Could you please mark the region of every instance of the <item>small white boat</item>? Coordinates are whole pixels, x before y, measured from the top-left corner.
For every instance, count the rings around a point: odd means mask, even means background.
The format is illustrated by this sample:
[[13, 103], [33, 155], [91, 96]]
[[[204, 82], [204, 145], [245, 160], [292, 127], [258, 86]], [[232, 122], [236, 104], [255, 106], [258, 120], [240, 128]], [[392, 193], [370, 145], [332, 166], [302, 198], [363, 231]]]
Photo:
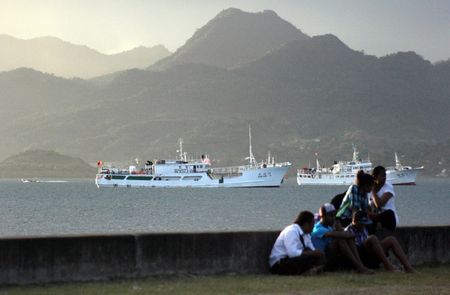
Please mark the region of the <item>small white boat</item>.
[[282, 184], [291, 163], [287, 162], [281, 163], [275, 163], [274, 159], [269, 156], [267, 162], [257, 163], [252, 153], [251, 136], [251, 130], [249, 127], [249, 164], [240, 166], [215, 168], [211, 167], [211, 162], [207, 156], [202, 156], [202, 159], [196, 160], [188, 160], [187, 154], [183, 152], [182, 139], [179, 140], [179, 155], [178, 159], [172, 160], [156, 160], [155, 163], [148, 161], [144, 167], [130, 166], [125, 169], [116, 168], [111, 166], [104, 166], [102, 161], [98, 161], [99, 171], [96, 177], [95, 182], [98, 187], [278, 187]]
[[387, 167], [386, 170], [387, 181], [395, 185], [415, 185], [416, 179], [420, 171], [425, 168], [423, 166], [419, 167], [403, 166], [399, 160], [397, 153], [395, 153], [395, 166], [391, 167]]
[[38, 179], [34, 178], [30, 179], [21, 179], [21, 182], [24, 183], [35, 183], [40, 182]]

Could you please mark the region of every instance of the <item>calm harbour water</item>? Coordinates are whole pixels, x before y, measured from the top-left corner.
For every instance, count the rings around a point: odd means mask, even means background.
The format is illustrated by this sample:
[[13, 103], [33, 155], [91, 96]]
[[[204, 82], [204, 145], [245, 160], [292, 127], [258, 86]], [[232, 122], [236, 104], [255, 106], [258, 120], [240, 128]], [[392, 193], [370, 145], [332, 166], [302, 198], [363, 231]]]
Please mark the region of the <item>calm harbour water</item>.
[[[92, 181], [77, 180], [61, 183], [22, 183], [18, 180], [0, 180], [0, 236], [30, 236], [71, 235], [99, 233], [180, 232], [262, 230], [275, 230], [280, 229], [291, 222], [300, 210], [308, 210], [316, 212], [319, 206], [336, 194], [344, 191], [347, 187], [337, 186], [323, 187], [315, 186], [297, 186], [294, 178], [290, 178], [281, 188], [232, 189], [207, 189], [107, 188], [98, 189]], [[419, 178], [416, 186], [396, 186], [396, 203], [400, 219], [400, 225], [450, 225], [450, 179]]]

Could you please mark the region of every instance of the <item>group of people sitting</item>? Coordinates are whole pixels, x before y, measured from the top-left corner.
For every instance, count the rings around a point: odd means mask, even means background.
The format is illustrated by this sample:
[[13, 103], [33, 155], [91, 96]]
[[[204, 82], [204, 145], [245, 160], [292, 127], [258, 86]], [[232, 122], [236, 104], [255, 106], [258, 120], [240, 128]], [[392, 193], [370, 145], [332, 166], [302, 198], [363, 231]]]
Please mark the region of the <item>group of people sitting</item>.
[[[324, 270], [353, 269], [362, 274], [372, 274], [382, 264], [387, 271], [400, 271], [397, 267], [393, 265], [388, 256], [391, 251], [398, 259], [407, 273], [415, 273], [416, 271], [411, 265], [406, 255], [396, 238], [392, 235], [398, 222], [398, 218], [395, 206], [395, 194], [392, 185], [386, 181], [386, 171], [384, 167], [378, 166], [369, 174], [362, 171], [358, 172], [355, 181], [344, 194], [336, 196], [330, 203], [323, 204], [319, 210], [319, 221], [311, 211], [301, 211], [293, 223], [282, 230], [275, 242], [269, 258], [270, 271], [274, 274], [286, 275], [309, 274], [314, 274]], [[377, 237], [376, 232], [381, 238]]]

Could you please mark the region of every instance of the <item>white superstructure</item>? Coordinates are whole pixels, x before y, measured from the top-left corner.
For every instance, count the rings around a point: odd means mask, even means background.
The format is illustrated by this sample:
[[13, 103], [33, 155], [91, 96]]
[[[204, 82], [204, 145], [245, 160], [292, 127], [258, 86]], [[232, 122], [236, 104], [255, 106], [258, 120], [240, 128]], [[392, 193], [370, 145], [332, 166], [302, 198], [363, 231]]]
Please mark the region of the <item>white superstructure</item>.
[[329, 168], [322, 168], [319, 163], [318, 159], [316, 159], [316, 168], [306, 168], [298, 169], [297, 174], [297, 183], [300, 185], [349, 185], [353, 183], [357, 173], [359, 170], [363, 170], [368, 173], [370, 173], [372, 168], [372, 164], [369, 159], [365, 160], [360, 159], [356, 147], [353, 147], [353, 157], [351, 161], [343, 161], [335, 162], [334, 165]]
[[187, 155], [182, 149], [183, 142], [180, 138], [179, 157], [175, 160], [158, 160], [153, 163], [148, 160], [144, 167], [130, 166], [125, 169], [121, 169], [113, 167], [106, 167], [100, 162], [99, 172], [96, 176], [95, 182], [98, 187], [279, 187], [282, 183], [291, 163], [287, 162], [283, 163], [275, 163], [273, 158], [269, 158], [267, 162], [257, 163], [252, 153], [251, 138], [251, 130], [249, 127], [249, 164], [240, 166], [217, 168], [213, 168], [208, 157], [204, 156], [198, 160], [188, 160]]
[[419, 167], [403, 166], [399, 160], [396, 152], [395, 155], [395, 167], [387, 167], [386, 170], [387, 181], [393, 184], [398, 185], [414, 185], [417, 177], [420, 171], [424, 169], [424, 166]]

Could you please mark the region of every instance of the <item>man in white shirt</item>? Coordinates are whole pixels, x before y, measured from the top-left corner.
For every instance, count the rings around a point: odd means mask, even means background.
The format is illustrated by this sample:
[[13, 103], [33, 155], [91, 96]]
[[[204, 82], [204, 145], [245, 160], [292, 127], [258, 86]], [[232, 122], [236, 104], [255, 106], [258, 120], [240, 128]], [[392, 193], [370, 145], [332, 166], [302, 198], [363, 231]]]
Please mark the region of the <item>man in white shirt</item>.
[[314, 214], [308, 211], [301, 211], [294, 222], [294, 223], [284, 228], [276, 240], [271, 252], [269, 259], [270, 270], [272, 274], [288, 275], [292, 275], [305, 273], [312, 274], [316, 273], [323, 268], [325, 261], [325, 256], [323, 252], [315, 249], [312, 243], [310, 234], [314, 226]]

